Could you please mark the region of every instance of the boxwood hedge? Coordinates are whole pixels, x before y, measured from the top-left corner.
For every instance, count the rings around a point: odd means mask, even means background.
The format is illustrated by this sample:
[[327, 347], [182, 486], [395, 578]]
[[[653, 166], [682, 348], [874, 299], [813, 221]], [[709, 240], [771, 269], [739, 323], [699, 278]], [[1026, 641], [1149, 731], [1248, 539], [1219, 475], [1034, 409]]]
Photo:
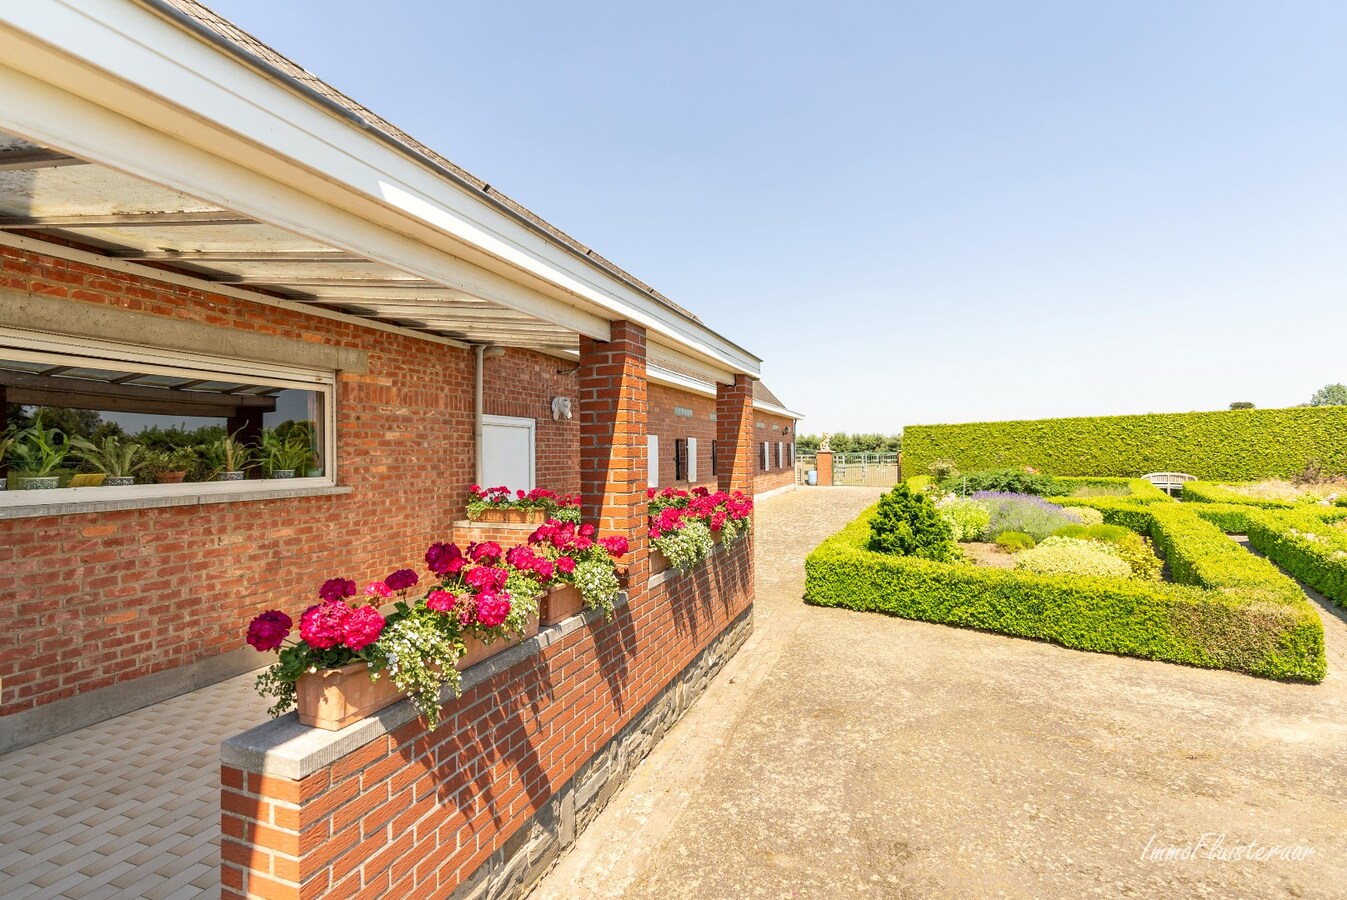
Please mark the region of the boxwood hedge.
[[1189, 502], [1237, 504], [1270, 509], [1289, 509], [1301, 505], [1291, 501], [1267, 498], [1254, 497], [1235, 491], [1224, 485], [1199, 480], [1185, 483], [1182, 490], [1182, 499]]
[[1347, 527], [1326, 521], [1323, 515], [1300, 510], [1284, 511], [1255, 510], [1247, 515], [1246, 531], [1251, 546], [1265, 554], [1283, 568], [1327, 597], [1338, 606], [1347, 607]]
[[1107, 518], [1147, 533], [1169, 553], [1178, 585], [1123, 579], [1041, 575], [879, 554], [866, 549], [874, 507], [814, 550], [806, 560], [806, 601], [815, 605], [843, 607], [1046, 640], [1076, 649], [1107, 652], [1236, 671], [1277, 679], [1319, 682], [1326, 674], [1322, 624], [1297, 587], [1270, 564], [1241, 550], [1215, 527], [1181, 508], [1100, 500]]
[[1207, 480], [1249, 481], [1272, 476], [1288, 477], [1301, 472], [1313, 460], [1329, 473], [1347, 473], [1347, 442], [1340, 438], [1347, 430], [1347, 407], [1309, 407], [1033, 420], [949, 425], [908, 426], [904, 430], [903, 470], [908, 475], [924, 474], [935, 459], [952, 459], [962, 471], [1027, 465], [1055, 475], [1134, 476], [1155, 471], [1183, 471]]

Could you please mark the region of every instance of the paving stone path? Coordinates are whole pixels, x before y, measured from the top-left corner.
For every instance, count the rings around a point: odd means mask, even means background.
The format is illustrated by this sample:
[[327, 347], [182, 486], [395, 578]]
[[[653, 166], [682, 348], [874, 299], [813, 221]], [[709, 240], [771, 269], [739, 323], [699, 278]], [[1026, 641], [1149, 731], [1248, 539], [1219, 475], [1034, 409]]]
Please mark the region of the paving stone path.
[[[648, 898], [1173, 897], [1347, 898], [1347, 622], [1324, 611], [1331, 674], [1321, 686], [1283, 684], [1230, 673], [1069, 650], [1048, 644], [871, 614], [806, 607], [802, 602], [804, 554], [878, 496], [874, 489], [803, 489], [763, 503], [758, 510], [755, 634], [689, 714], [676, 726], [535, 892], [535, 900], [607, 897]], [[1304, 860], [1231, 859], [1255, 840], [1258, 847], [1299, 845], [1314, 849]], [[1177, 858], [1156, 862], [1149, 853], [1173, 847]]]
[[112, 898], [166, 900], [219, 896], [219, 744], [224, 738], [264, 721], [267, 703], [252, 690], [253, 675], [244, 675], [0, 757], [0, 896], [6, 900], [60, 898]]

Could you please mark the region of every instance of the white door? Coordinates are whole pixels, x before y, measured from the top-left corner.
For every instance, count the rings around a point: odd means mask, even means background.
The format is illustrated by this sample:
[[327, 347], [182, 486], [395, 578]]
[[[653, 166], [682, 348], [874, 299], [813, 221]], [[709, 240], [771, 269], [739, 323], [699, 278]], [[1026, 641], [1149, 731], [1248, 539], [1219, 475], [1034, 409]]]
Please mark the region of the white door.
[[521, 489], [527, 491], [535, 488], [535, 420], [531, 418], [520, 418], [488, 415], [483, 417], [483, 454], [482, 467], [483, 487], [506, 486], [512, 491]]

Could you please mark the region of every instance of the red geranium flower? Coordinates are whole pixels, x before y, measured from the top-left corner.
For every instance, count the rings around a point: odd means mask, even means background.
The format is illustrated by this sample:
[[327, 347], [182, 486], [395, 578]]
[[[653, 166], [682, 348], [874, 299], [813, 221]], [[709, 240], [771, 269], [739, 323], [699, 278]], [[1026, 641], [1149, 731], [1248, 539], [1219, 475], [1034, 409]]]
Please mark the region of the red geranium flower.
[[260, 614], [251, 621], [247, 633], [247, 643], [260, 652], [269, 651], [280, 647], [292, 628], [293, 620], [285, 613], [278, 610], [270, 610]]

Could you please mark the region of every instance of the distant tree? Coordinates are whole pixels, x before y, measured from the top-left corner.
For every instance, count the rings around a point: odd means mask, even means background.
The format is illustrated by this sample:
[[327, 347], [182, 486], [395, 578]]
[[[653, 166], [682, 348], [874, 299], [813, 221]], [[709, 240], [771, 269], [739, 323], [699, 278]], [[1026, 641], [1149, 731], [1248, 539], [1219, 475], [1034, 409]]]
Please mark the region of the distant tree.
[[33, 415], [34, 420], [39, 415], [44, 427], [57, 429], [68, 437], [80, 436], [89, 439], [95, 437], [103, 422], [99, 411], [75, 409], [59, 407], [39, 407]]
[[[845, 432], [832, 433], [830, 445], [833, 452], [840, 453], [895, 453], [902, 451], [902, 434], [885, 435], [878, 433], [865, 433], [849, 434]], [[821, 442], [821, 435], [806, 434], [797, 436], [797, 447], [801, 452], [816, 452]]]
[[1236, 401], [1229, 404], [1229, 408], [1233, 410], [1240, 409], [1252, 409], [1256, 407], [1252, 402], [1244, 401]]
[[1347, 406], [1347, 385], [1339, 383], [1327, 385], [1318, 390], [1310, 400], [1310, 406]]

